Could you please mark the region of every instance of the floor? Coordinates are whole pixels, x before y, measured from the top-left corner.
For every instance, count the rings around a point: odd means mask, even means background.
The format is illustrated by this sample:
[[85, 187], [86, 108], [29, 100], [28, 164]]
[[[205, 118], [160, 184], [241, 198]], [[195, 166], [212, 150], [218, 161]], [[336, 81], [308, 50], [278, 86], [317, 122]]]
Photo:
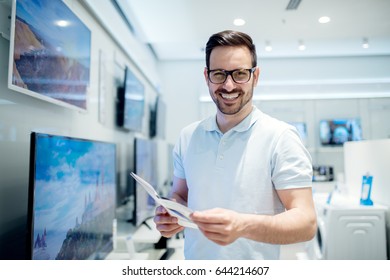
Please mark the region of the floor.
[[[308, 259], [308, 257], [305, 251], [305, 243], [295, 243], [297, 244], [286, 245], [282, 245], [281, 248], [281, 252], [280, 259], [283, 260], [303, 260]], [[170, 259], [181, 260], [179, 259], [184, 259], [183, 248], [183, 239], [172, 239], [169, 244], [169, 247], [174, 248], [175, 248], [175, 252], [170, 258]]]

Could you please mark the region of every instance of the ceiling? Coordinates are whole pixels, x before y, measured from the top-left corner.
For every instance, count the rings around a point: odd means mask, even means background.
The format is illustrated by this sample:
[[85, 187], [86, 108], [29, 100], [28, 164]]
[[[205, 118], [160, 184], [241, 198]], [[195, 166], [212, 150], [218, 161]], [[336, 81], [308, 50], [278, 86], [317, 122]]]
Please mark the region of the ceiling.
[[[264, 57], [339, 56], [352, 55], [390, 55], [390, 0], [301, 0], [296, 9], [286, 10], [290, 0], [159, 0], [115, 0], [136, 35], [144, 42], [150, 45], [156, 56], [160, 60], [183, 60], [204, 59], [204, 45], [211, 34], [228, 29], [232, 29], [245, 32], [252, 36], [256, 44], [259, 56]], [[243, 18], [246, 22], [245, 26], [234, 26], [232, 21], [236, 18]], [[318, 20], [322, 16], [330, 16], [330, 22], [322, 25]], [[363, 38], [367, 38], [370, 48], [362, 48]], [[299, 41], [303, 42], [307, 48], [303, 51], [298, 50]], [[272, 52], [265, 51], [266, 41], [272, 46]]]

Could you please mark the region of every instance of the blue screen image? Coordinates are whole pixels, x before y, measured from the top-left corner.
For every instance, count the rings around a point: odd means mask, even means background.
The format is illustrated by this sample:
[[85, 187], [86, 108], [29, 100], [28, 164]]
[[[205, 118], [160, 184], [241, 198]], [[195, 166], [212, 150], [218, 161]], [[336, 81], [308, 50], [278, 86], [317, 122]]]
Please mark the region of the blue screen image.
[[30, 186], [30, 201], [29, 208], [31, 219], [31, 247], [32, 259], [92, 259], [99, 258], [99, 254], [107, 253], [112, 250], [112, 224], [115, 217], [116, 197], [116, 144], [36, 133], [32, 134], [32, 154]]

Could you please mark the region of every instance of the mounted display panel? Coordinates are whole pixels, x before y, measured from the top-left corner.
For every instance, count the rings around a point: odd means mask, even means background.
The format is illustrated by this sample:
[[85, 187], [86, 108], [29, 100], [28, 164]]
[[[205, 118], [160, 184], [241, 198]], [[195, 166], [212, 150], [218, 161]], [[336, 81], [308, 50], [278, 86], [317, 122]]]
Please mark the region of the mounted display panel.
[[8, 85], [10, 89], [60, 105], [81, 111], [87, 111], [87, 93], [90, 80], [91, 32], [61, 0], [13, 0], [11, 27]]
[[[134, 169], [137, 174], [149, 182], [153, 187], [157, 189], [157, 180], [158, 182], [157, 173], [158, 168], [157, 159], [157, 149], [156, 144], [153, 140], [142, 138], [135, 137], [134, 142]], [[136, 183], [134, 191], [135, 195], [134, 202], [134, 211], [135, 209], [133, 220], [134, 224], [137, 226], [141, 225], [144, 221], [154, 215], [155, 202], [154, 201], [143, 188]]]
[[152, 138], [156, 137], [161, 139], [165, 139], [166, 114], [166, 104], [160, 95], [159, 94], [156, 98], [154, 106], [150, 106], [149, 128], [149, 137]]
[[131, 71], [127, 66], [125, 69], [125, 76], [123, 85], [118, 88], [117, 97], [117, 124], [118, 126], [127, 130], [142, 132], [143, 126], [144, 115], [145, 97], [145, 93], [144, 86]]
[[38, 133], [33, 132], [31, 136], [29, 191], [27, 254], [33, 259], [63, 260], [68, 259], [102, 259], [113, 250], [113, 220], [115, 219], [116, 199], [116, 144], [110, 143]]
[[359, 118], [339, 118], [341, 119], [336, 119], [320, 120], [320, 141], [323, 146], [342, 146], [345, 142], [350, 141], [358, 141], [362, 140], [362, 132], [360, 120]]

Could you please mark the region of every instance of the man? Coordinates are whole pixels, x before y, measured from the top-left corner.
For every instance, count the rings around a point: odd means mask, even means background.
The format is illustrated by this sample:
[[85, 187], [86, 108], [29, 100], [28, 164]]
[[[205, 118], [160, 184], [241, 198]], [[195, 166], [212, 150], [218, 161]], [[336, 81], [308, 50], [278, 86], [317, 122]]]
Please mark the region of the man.
[[[244, 33], [233, 31], [224, 31], [211, 36], [206, 46], [206, 66], [204, 74], [210, 95], [217, 107], [216, 116], [194, 123], [183, 129], [179, 140], [174, 149], [174, 179], [171, 198], [196, 211], [190, 216], [200, 229], [185, 229], [185, 259], [279, 259], [280, 245], [310, 240], [316, 232], [316, 219], [311, 190], [312, 170], [311, 159], [294, 128], [263, 113], [252, 104], [253, 91], [258, 81], [260, 71], [257, 65], [256, 50], [251, 38]], [[155, 224], [163, 236], [170, 237], [183, 230], [176, 218], [170, 216], [161, 206], [156, 209]]]

